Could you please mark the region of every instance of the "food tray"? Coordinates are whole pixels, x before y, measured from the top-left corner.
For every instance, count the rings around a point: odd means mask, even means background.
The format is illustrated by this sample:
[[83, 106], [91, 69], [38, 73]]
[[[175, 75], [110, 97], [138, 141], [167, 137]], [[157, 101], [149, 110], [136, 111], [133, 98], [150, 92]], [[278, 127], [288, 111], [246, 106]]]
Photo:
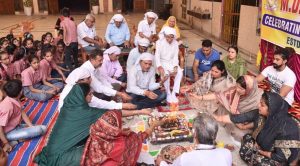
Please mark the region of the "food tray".
[[149, 118], [149, 124], [150, 124], [155, 120], [159, 120], [163, 118], [167, 118], [166, 123], [162, 125], [155, 128], [150, 138], [150, 143], [153, 144], [160, 144], [176, 142], [188, 141], [192, 142], [193, 140], [192, 136], [191, 131], [189, 128], [188, 122], [184, 114], [180, 114], [172, 115], [168, 114], [163, 116], [157, 117], [153, 117]]

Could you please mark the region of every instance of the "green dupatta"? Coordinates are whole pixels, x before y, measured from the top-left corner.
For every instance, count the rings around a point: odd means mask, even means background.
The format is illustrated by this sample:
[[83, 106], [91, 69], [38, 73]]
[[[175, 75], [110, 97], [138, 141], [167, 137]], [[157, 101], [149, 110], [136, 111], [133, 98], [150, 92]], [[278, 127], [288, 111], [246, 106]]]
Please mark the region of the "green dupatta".
[[223, 60], [224, 63], [226, 67], [226, 70], [236, 79], [240, 76], [245, 75], [247, 72], [246, 63], [244, 59], [242, 59], [238, 54], [234, 63], [230, 63], [227, 56]]
[[64, 100], [64, 104], [59, 115], [55, 125], [50, 136], [47, 146], [43, 148], [42, 152], [36, 156], [34, 161], [40, 166], [45, 166], [70, 165], [79, 165], [84, 146], [79, 144], [86, 139], [89, 135], [89, 129], [92, 124], [96, 122], [97, 119], [101, 117], [106, 110], [89, 107], [85, 99], [88, 89], [82, 88], [77, 83], [72, 89]]

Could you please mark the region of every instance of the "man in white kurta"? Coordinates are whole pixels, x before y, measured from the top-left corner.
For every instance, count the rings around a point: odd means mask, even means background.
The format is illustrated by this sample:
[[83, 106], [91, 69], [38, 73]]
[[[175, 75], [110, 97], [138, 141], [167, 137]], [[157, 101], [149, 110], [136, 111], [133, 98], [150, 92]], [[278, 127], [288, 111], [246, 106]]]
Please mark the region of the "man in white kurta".
[[[178, 42], [175, 40], [176, 36], [176, 32], [174, 28], [167, 27], [169, 28], [165, 28], [165, 33], [164, 31], [165, 38], [162, 39], [156, 42], [156, 50], [155, 54], [156, 64], [158, 71], [162, 79], [166, 78], [164, 77], [169, 77], [165, 82], [164, 84], [167, 94], [167, 102], [172, 103], [178, 103], [178, 98], [177, 100], [176, 94], [179, 93], [180, 83], [183, 75], [183, 71], [179, 66], [178, 51], [179, 53]], [[173, 90], [171, 91], [170, 89], [170, 76], [175, 76]]]
[[127, 94], [123, 92], [119, 92], [115, 90], [110, 87], [105, 83], [102, 82], [101, 79], [98, 79], [99, 75], [97, 77], [96, 74], [97, 70], [100, 66], [101, 68], [103, 57], [103, 53], [98, 51], [99, 50], [93, 50], [90, 56], [90, 60], [86, 61], [81, 67], [84, 68], [90, 72], [92, 81], [90, 85], [94, 92], [101, 93], [102, 93], [108, 96], [120, 96], [123, 100], [127, 101], [131, 100], [131, 97], [127, 95]]
[[154, 56], [150, 53], [143, 53], [138, 59], [138, 60], [135, 65], [135, 66], [132, 67], [128, 73], [127, 87], [126, 91], [132, 98], [132, 103], [136, 105], [137, 105], [137, 109], [150, 108], [152, 108], [159, 105], [166, 97], [166, 93], [161, 91], [160, 88], [163, 83], [163, 81], [156, 83], [155, 78], [155, 70], [152, 64]]
[[134, 42], [136, 46], [138, 44], [138, 40], [142, 38], [146, 38], [147, 39], [151, 42], [153, 42], [153, 35], [157, 34], [156, 33], [156, 23], [155, 23], [158, 18], [157, 14], [156, 14], [153, 12], [146, 12], [145, 15], [144, 20], [140, 21], [138, 25], [138, 29], [135, 37], [135, 41]]
[[[80, 82], [90, 83], [91, 76], [89, 71], [87, 69], [78, 67], [80, 68], [77, 68], [70, 73], [66, 80], [66, 84], [63, 90], [60, 95], [58, 107], [58, 110], [61, 110], [60, 109], [63, 105], [65, 97], [67, 96], [73, 87], [75, 85]], [[89, 104], [90, 107], [94, 107], [104, 109], [122, 109], [122, 103], [117, 103], [114, 101], [108, 101], [102, 100], [94, 96], [93, 96], [91, 101]], [[125, 108], [129, 104], [124, 104]]]
[[143, 53], [147, 51], [150, 43], [148, 39], [144, 38], [142, 38], [138, 40], [138, 46], [132, 49], [130, 52], [126, 63], [126, 68], [128, 72], [132, 66], [133, 67], [135, 64], [137, 60], [141, 55]]

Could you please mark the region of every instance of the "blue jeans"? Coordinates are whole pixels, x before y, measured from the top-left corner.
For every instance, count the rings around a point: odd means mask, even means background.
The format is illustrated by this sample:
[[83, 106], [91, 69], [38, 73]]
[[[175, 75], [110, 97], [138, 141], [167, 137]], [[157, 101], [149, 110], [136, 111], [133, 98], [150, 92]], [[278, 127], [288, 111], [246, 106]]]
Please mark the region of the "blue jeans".
[[[51, 73], [51, 77], [54, 78], [59, 78], [62, 76], [56, 71], [58, 70], [52, 69]], [[67, 78], [70, 73], [70, 71], [62, 71], [65, 77]], [[66, 65], [64, 64], [56, 64], [59, 66], [66, 69]]]
[[161, 103], [165, 98], [166, 100], [166, 93], [161, 91], [159, 89], [152, 91], [159, 96], [155, 99], [154, 100], [147, 97], [148, 96], [143, 96], [130, 93], [129, 94], [132, 98], [132, 103], [136, 105], [137, 105], [137, 109], [139, 110], [145, 108], [152, 108], [156, 106]]
[[50, 83], [54, 85], [55, 85], [55, 86], [60, 88], [60, 91], [57, 93], [59, 93], [63, 90], [64, 86], [64, 83], [60, 80], [55, 79], [48, 81]]
[[[194, 73], [192, 67], [186, 67], [183, 72], [184, 76], [185, 76], [189, 78], [194, 82], [195, 82]], [[198, 73], [200, 77], [202, 74], [202, 73], [198, 68]]]
[[29, 139], [42, 135], [46, 133], [47, 129], [45, 125], [38, 125], [30, 127], [26, 127], [25, 124], [20, 124], [14, 129], [6, 134], [6, 137], [8, 141], [26, 140]]
[[[46, 93], [35, 93], [30, 90], [28, 86], [24, 87], [23, 86], [23, 90], [24, 96], [28, 98], [29, 99], [31, 99], [37, 101], [46, 101], [53, 97], [54, 95]], [[38, 84], [33, 85], [33, 88], [46, 91], [52, 89], [52, 87], [47, 86], [40, 83], [36, 83]], [[61, 85], [62, 83], [54, 83], [55, 87], [57, 84]]]

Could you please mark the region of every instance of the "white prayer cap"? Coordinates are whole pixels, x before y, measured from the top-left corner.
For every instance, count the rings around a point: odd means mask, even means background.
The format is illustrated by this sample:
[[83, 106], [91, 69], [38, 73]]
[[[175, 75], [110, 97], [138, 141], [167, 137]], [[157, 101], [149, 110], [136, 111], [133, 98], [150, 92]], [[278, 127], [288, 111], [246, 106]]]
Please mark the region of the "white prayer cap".
[[150, 45], [150, 41], [146, 38], [139, 38], [138, 43], [138, 45], [145, 47], [148, 47]]
[[174, 35], [175, 38], [176, 36], [176, 30], [173, 28], [169, 27], [165, 27], [164, 30], [163, 34], [164, 33], [166, 35]]
[[145, 19], [148, 17], [155, 18], [155, 20], [159, 18], [158, 17], [156, 13], [152, 12], [149, 12], [145, 13]]
[[103, 52], [105, 53], [103, 54], [117, 54], [117, 55], [121, 54], [121, 49], [120, 48], [116, 46], [113, 46], [111, 47]]
[[123, 15], [119, 14], [115, 14], [112, 18], [114, 20], [119, 22], [123, 21], [124, 18]]
[[87, 78], [91, 76], [90, 72], [86, 69], [82, 67], [80, 67], [75, 69], [69, 74], [69, 75], [66, 80], [65, 82], [70, 85], [74, 85], [81, 79]]
[[114, 21], [122, 22], [126, 22], [125, 17], [124, 19], [123, 15], [120, 14], [116, 14], [111, 18], [110, 23], [114, 23]]
[[154, 55], [150, 54], [152, 53], [150, 53], [146, 52], [142, 53], [140, 57], [139, 56], [135, 63], [135, 65], [139, 65], [140, 61], [143, 60], [149, 60], [153, 61]]
[[151, 53], [145, 52], [143, 53], [142, 53], [140, 57], [140, 61], [143, 60], [149, 60], [153, 61], [153, 57], [154, 57]]

